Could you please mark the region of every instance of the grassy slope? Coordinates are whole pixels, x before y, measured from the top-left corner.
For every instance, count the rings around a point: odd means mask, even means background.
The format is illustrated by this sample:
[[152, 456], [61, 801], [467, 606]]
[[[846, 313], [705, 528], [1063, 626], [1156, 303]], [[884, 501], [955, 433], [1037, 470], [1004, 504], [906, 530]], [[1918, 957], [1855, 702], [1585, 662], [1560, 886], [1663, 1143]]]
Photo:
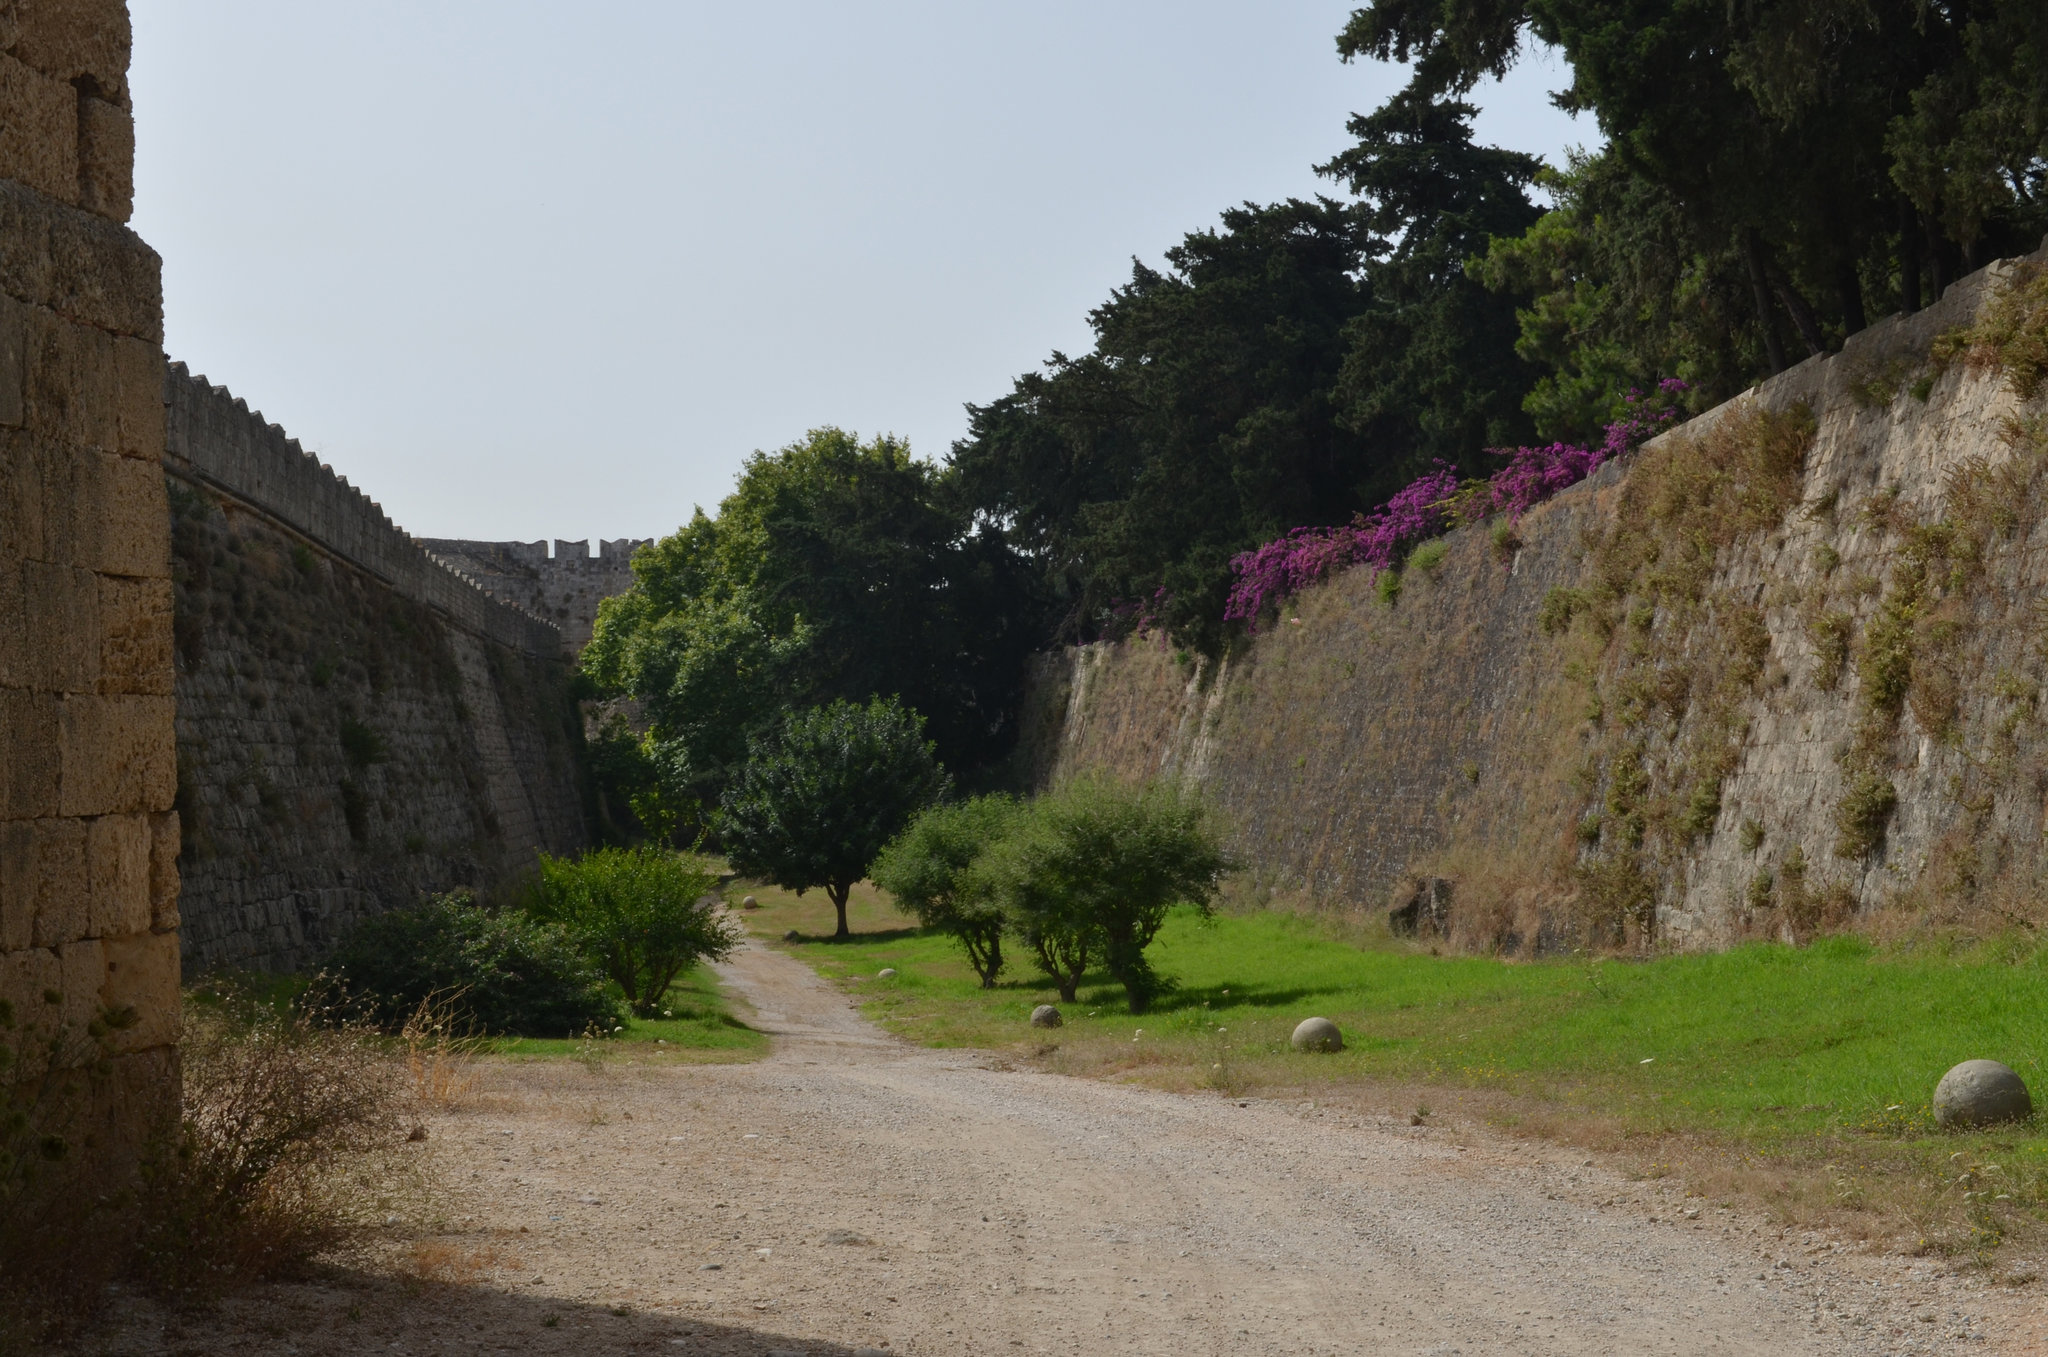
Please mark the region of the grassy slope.
[[[684, 973], [670, 989], [664, 1010], [674, 1016], [651, 1019], [628, 1018], [621, 1031], [602, 1044], [606, 1055], [700, 1063], [756, 1059], [768, 1053], [769, 1037], [747, 1026], [731, 1013], [729, 1004], [708, 968], [696, 967]], [[502, 1038], [489, 1043], [489, 1052], [517, 1057], [549, 1057], [589, 1053], [584, 1042], [560, 1039]]]
[[[1906, 1173], [1937, 1194], [1950, 1156], [1998, 1162], [1999, 1186], [2020, 1202], [2039, 1201], [2048, 1165], [2048, 1121], [1961, 1137], [1935, 1131], [1928, 1108], [1934, 1083], [1951, 1064], [1980, 1055], [2004, 1060], [2048, 1097], [2048, 966], [2041, 955], [1882, 953], [1846, 937], [1797, 950], [1772, 945], [1635, 963], [1611, 960], [1525, 964], [1440, 956], [1382, 939], [1359, 945], [1336, 938], [1328, 925], [1272, 912], [1171, 920], [1154, 945], [1157, 965], [1182, 988], [1150, 1015], [1133, 1018], [1106, 977], [1091, 974], [1057, 1033], [1027, 1027], [1030, 1008], [1057, 998], [1020, 955], [995, 991], [982, 991], [951, 941], [919, 932], [872, 891], [856, 896], [853, 942], [830, 943], [831, 910], [823, 898], [755, 888], [762, 909], [746, 914], [754, 932], [776, 940], [793, 927], [807, 936], [786, 946], [861, 997], [870, 1015], [906, 1037], [931, 1044], [1010, 1048], [1074, 1073], [1118, 1074], [1172, 1087], [1215, 1087], [1229, 1092], [1400, 1087], [1484, 1092], [1497, 1119], [1592, 1120], [1653, 1155], [1674, 1136], [1707, 1141], [1745, 1156], [1828, 1164], [1848, 1175]], [[1286, 1044], [1295, 1022], [1316, 1013], [1340, 1023], [1349, 1049], [1335, 1056], [1297, 1056]], [[1846, 1199], [1863, 1190], [1840, 1176], [1829, 1190]]]

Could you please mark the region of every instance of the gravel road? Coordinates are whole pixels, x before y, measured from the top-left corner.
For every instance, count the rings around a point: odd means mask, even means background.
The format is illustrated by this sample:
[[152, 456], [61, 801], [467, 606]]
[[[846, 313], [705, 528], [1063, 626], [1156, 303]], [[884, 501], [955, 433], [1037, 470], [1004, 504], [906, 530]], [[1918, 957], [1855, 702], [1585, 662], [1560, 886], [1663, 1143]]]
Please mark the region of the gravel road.
[[[435, 1288], [374, 1280], [279, 1290], [267, 1331], [291, 1330], [293, 1351], [702, 1352], [767, 1357], [793, 1353], [1322, 1354], [1851, 1354], [2039, 1351], [2034, 1295], [1990, 1290], [1923, 1261], [1852, 1254], [1652, 1183], [1632, 1182], [1555, 1146], [1519, 1144], [1473, 1127], [1421, 1127], [1308, 1104], [1179, 1095], [1005, 1068], [987, 1053], [918, 1050], [882, 1034], [800, 962], [750, 941], [725, 968], [726, 982], [776, 1038], [773, 1057], [750, 1065], [582, 1068], [565, 1062], [491, 1065], [482, 1094], [435, 1124], [432, 1149], [455, 1188], [453, 1231], [413, 1245], [415, 1273], [476, 1284]], [[220, 1341], [233, 1317], [184, 1332], [206, 1351], [277, 1351]]]

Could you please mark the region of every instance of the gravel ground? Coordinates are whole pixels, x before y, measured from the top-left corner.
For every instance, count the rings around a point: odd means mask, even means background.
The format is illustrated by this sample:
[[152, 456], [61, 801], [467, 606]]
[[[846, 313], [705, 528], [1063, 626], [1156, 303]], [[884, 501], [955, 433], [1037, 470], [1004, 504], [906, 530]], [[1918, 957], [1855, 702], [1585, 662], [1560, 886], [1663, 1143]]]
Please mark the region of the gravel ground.
[[380, 1264], [240, 1296], [209, 1315], [167, 1315], [132, 1301], [94, 1345], [105, 1353], [567, 1352], [1128, 1354], [1835, 1354], [2046, 1352], [2037, 1288], [1991, 1288], [1928, 1261], [1864, 1255], [1684, 1196], [1677, 1185], [1633, 1182], [1563, 1149], [1308, 1104], [1177, 1095], [1006, 1068], [987, 1053], [917, 1050], [881, 1034], [800, 962], [750, 942], [725, 969], [729, 986], [777, 1038], [771, 1059], [748, 1065], [585, 1068], [566, 1062], [488, 1065], [478, 1094], [436, 1122], [429, 1148], [449, 1189], [446, 1232], [390, 1244]]

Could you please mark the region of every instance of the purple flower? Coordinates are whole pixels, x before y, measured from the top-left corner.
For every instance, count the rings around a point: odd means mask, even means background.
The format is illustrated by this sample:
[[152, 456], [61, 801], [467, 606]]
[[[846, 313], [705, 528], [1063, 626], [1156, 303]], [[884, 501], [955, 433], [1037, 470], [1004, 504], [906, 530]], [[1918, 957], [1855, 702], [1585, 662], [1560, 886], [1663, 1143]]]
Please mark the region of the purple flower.
[[1528, 509], [1589, 475], [1606, 462], [1628, 454], [1677, 420], [1679, 397], [1691, 387], [1679, 378], [1664, 378], [1650, 397], [1631, 389], [1620, 418], [1608, 425], [1597, 448], [1563, 444], [1488, 450], [1509, 459], [1508, 465], [1485, 480], [1459, 483], [1452, 468], [1442, 463], [1373, 511], [1357, 515], [1349, 526], [1303, 527], [1234, 558], [1231, 564], [1237, 579], [1226, 604], [1224, 620], [1243, 620], [1253, 632], [1264, 607], [1355, 564], [1370, 565], [1375, 574], [1394, 567], [1416, 543], [1459, 525], [1501, 515], [1516, 522]]

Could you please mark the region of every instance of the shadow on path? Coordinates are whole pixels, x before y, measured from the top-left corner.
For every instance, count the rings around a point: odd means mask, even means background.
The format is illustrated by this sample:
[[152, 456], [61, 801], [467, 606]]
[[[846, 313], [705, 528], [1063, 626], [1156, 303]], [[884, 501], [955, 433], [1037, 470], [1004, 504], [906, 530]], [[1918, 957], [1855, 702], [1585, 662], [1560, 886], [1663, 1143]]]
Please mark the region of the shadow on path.
[[[739, 1299], [717, 1302], [718, 1319], [692, 1317], [699, 1309], [684, 1297], [654, 1297], [617, 1307], [552, 1298], [513, 1283], [458, 1278], [442, 1281], [393, 1278], [349, 1268], [327, 1268], [306, 1282], [269, 1284], [242, 1289], [205, 1308], [181, 1308], [119, 1291], [96, 1323], [72, 1344], [52, 1351], [124, 1357], [216, 1357], [221, 1354], [358, 1354], [369, 1351], [400, 1354], [504, 1352], [589, 1357], [594, 1354], [695, 1353], [727, 1357], [872, 1357], [889, 1349], [852, 1342], [831, 1342], [777, 1333], [772, 1307], [753, 1321], [737, 1321], [730, 1307], [754, 1303]], [[620, 1292], [633, 1290], [622, 1277]]]

